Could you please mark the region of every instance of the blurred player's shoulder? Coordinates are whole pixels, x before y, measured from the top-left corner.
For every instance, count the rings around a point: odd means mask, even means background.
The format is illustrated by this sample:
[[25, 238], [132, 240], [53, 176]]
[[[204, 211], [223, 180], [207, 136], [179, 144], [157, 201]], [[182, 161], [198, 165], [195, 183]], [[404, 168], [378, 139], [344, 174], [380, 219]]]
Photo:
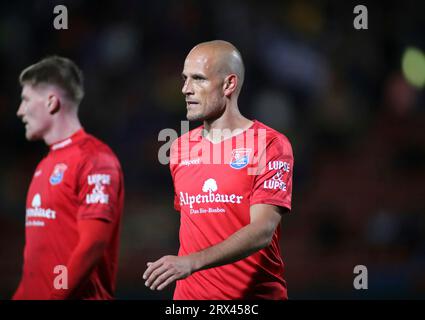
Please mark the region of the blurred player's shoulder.
[[84, 137], [77, 142], [81, 157], [86, 159], [91, 158], [97, 158], [98, 160], [111, 161], [115, 162], [119, 167], [120, 165], [118, 158], [112, 149], [104, 142], [91, 134], [84, 132]]

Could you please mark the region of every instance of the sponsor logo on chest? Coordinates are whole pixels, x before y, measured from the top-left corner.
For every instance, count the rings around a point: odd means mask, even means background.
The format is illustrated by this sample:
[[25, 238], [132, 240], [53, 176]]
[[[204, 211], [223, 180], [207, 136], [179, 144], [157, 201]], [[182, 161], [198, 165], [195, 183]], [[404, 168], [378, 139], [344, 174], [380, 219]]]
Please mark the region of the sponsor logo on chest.
[[182, 160], [180, 164], [178, 165], [181, 166], [186, 166], [197, 165], [201, 164], [201, 158], [197, 158], [193, 159], [190, 159]]
[[[215, 179], [210, 178], [205, 181], [202, 188], [203, 194], [198, 194], [192, 195], [186, 192], [180, 192], [180, 206], [188, 205], [191, 210], [194, 204], [204, 204], [223, 203], [240, 204], [244, 197], [240, 195], [234, 194], [223, 194], [218, 192], [218, 187], [217, 183]], [[204, 213], [208, 212], [210, 210], [206, 210]]]
[[44, 226], [45, 222], [42, 220], [34, 220], [38, 218], [54, 220], [56, 219], [56, 213], [54, 210], [47, 208], [42, 208], [42, 201], [41, 196], [38, 192], [37, 194], [35, 194], [32, 200], [31, 205], [32, 207], [26, 209], [26, 226]]

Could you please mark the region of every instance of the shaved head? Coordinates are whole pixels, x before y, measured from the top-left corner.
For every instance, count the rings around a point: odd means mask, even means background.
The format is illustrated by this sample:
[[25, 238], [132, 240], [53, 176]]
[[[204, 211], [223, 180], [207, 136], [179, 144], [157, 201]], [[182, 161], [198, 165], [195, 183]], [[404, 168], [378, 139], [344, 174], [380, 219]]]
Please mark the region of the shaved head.
[[182, 75], [184, 82], [181, 92], [186, 96], [187, 112], [187, 118], [191, 121], [209, 121], [220, 118], [226, 110], [230, 112], [237, 112], [237, 101], [244, 79], [244, 65], [240, 53], [231, 43], [224, 41], [217, 40], [198, 44], [190, 51], [185, 60]]
[[204, 58], [209, 60], [209, 66], [212, 70], [225, 77], [234, 73], [238, 78], [238, 84], [237, 93], [240, 92], [244, 79], [245, 69], [241, 55], [237, 48], [229, 42], [221, 40], [213, 40], [215, 41], [204, 42], [197, 45], [188, 53], [188, 58], [195, 55], [202, 55]]

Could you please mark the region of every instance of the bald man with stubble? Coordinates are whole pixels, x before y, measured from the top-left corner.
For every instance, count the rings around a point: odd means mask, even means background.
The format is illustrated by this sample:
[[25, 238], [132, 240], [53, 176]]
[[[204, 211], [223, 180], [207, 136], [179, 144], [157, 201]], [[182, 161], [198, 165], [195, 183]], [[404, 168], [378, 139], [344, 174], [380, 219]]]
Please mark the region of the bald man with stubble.
[[264, 299], [283, 300], [288, 298], [286, 282], [284, 278], [284, 266], [279, 246], [281, 217], [291, 211], [293, 156], [291, 144], [284, 135], [258, 121], [246, 118], [239, 112], [238, 99], [244, 79], [245, 69], [240, 52], [229, 42], [218, 40], [197, 44], [186, 57], [182, 74], [183, 82], [182, 92], [186, 99], [187, 117], [188, 121], [202, 121], [203, 125], [179, 137], [172, 145], [170, 167], [175, 190], [174, 207], [180, 214], [180, 248], [177, 256], [168, 255], [148, 264], [143, 276], [146, 285], [152, 290], [161, 290], [176, 281], [176, 286], [173, 298], [177, 300], [219, 300]]

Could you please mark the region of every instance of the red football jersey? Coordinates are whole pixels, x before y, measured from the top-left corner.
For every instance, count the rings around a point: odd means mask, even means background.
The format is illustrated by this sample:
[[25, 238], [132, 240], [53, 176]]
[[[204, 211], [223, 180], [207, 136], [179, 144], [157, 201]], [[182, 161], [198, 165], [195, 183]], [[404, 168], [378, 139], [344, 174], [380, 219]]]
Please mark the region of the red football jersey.
[[79, 240], [77, 225], [78, 219], [101, 219], [114, 224], [114, 230], [109, 244], [102, 257], [101, 261], [95, 268], [85, 286], [77, 291], [77, 299], [112, 299], [115, 289], [119, 243], [120, 222], [123, 209], [124, 193], [123, 177], [120, 164], [116, 157], [109, 147], [81, 129], [70, 137], [51, 146], [48, 154], [37, 167], [28, 191], [26, 209], [26, 240], [24, 252], [24, 261], [22, 279], [14, 299], [48, 299], [54, 287], [54, 280], [59, 274], [55, 267], [61, 265], [66, 266], [69, 259]]
[[[290, 142], [285, 136], [255, 120], [250, 128], [216, 144], [211, 142], [202, 136], [203, 126], [199, 127], [178, 138], [172, 146], [170, 167], [174, 183], [175, 195], [174, 207], [181, 213], [180, 240], [179, 257], [200, 251], [223, 241], [240, 229], [250, 223], [250, 206], [256, 204], [270, 204], [291, 209], [293, 155]], [[196, 272], [185, 279], [177, 281], [173, 299], [200, 299], [204, 300], [243, 299], [287, 299], [286, 283], [284, 279], [284, 265], [281, 257], [279, 244], [280, 224], [269, 246], [238, 262]]]

